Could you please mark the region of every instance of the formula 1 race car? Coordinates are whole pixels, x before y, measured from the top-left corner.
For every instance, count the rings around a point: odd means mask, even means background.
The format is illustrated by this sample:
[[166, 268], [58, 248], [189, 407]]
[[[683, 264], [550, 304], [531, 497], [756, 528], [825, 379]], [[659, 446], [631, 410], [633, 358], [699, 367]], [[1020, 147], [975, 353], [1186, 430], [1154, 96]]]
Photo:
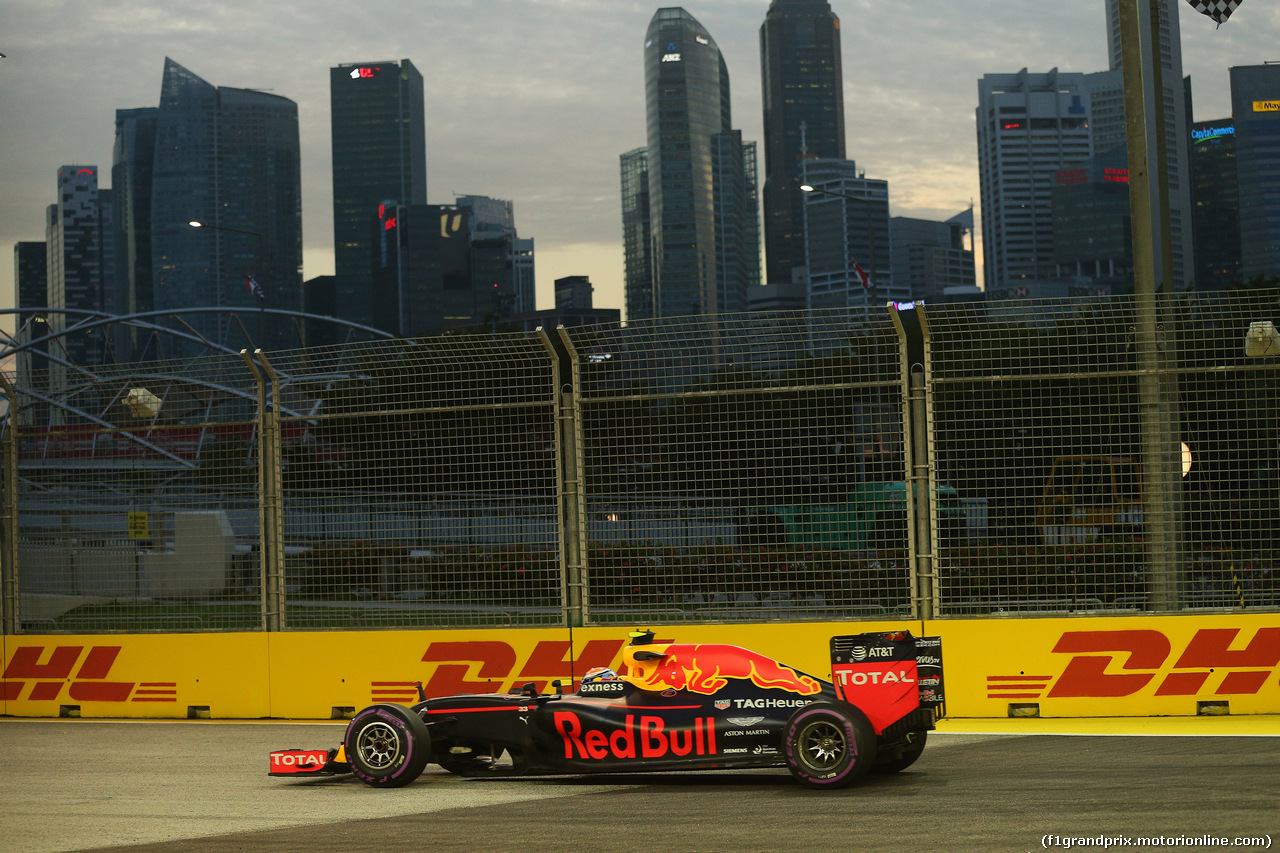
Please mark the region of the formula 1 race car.
[[412, 706], [375, 704], [353, 715], [340, 746], [326, 750], [282, 750], [271, 753], [269, 775], [297, 778], [350, 772], [373, 787], [399, 787], [414, 781], [431, 761], [451, 772], [467, 776], [571, 774], [786, 766], [803, 785], [819, 789], [838, 788], [859, 780], [871, 771], [898, 772], [913, 764], [925, 748], [927, 733], [944, 714], [941, 638], [915, 638], [907, 630], [832, 637], [830, 647], [833, 682], [825, 681], [742, 647], [716, 644], [654, 644], [651, 631], [636, 631], [624, 652], [624, 673], [587, 673], [575, 693], [563, 693], [559, 682], [553, 682], [554, 693], [539, 693], [532, 683], [510, 693], [465, 694], [422, 700]]

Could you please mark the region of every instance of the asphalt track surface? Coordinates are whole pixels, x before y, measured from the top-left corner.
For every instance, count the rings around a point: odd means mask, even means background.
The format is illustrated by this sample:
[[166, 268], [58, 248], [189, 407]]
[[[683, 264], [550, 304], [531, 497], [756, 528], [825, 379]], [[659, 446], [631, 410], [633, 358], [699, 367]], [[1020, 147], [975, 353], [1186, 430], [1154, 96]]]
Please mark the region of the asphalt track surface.
[[[1186, 837], [1181, 844], [1129, 846], [1128, 850], [1263, 850], [1280, 842], [1280, 724], [1197, 724], [1176, 728], [1196, 735], [1105, 736], [1106, 721], [1078, 728], [1084, 735], [1040, 734], [1073, 728], [1048, 721], [960, 725], [932, 735], [923, 757], [909, 770], [841, 791], [815, 792], [799, 787], [784, 770], [486, 780], [461, 779], [432, 766], [416, 783], [399, 790], [374, 790], [348, 777], [298, 781], [267, 777], [267, 753], [274, 748], [328, 746], [341, 738], [342, 724], [36, 720], [0, 719], [0, 853], [52, 853], [98, 849], [154, 853], [401, 851], [764, 851], [1025, 851], [1045, 849], [1045, 837]], [[1231, 846], [1238, 836], [1266, 839], [1256, 847]]]

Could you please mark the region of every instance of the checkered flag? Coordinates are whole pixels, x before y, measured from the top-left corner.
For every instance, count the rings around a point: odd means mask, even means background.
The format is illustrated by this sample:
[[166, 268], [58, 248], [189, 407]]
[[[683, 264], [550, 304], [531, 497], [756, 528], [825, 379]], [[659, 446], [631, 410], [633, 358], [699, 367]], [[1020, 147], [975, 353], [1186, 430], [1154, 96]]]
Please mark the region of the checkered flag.
[[1211, 18], [1219, 25], [1227, 20], [1230, 16], [1244, 0], [1188, 0], [1189, 4], [1198, 12]]

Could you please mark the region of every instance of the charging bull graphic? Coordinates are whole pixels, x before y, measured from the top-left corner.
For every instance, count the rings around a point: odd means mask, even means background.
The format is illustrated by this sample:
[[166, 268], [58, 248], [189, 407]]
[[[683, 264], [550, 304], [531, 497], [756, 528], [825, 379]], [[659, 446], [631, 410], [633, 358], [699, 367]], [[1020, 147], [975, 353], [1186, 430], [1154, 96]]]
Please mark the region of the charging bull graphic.
[[657, 692], [665, 690], [684, 690], [705, 695], [714, 694], [726, 686], [731, 678], [745, 680], [763, 689], [780, 689], [807, 696], [821, 692], [822, 686], [818, 680], [765, 656], [733, 645], [717, 644], [672, 644], [628, 647], [625, 651], [628, 668], [624, 678], [642, 689]]

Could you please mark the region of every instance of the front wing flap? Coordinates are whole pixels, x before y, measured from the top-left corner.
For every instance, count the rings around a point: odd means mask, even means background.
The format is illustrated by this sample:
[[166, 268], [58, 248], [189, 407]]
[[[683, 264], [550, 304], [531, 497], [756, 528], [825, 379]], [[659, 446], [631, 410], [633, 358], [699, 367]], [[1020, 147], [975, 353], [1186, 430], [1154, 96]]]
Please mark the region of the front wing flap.
[[287, 777], [336, 775], [351, 772], [350, 764], [346, 761], [344, 747], [340, 746], [329, 750], [284, 749], [271, 752], [269, 762], [269, 775]]

